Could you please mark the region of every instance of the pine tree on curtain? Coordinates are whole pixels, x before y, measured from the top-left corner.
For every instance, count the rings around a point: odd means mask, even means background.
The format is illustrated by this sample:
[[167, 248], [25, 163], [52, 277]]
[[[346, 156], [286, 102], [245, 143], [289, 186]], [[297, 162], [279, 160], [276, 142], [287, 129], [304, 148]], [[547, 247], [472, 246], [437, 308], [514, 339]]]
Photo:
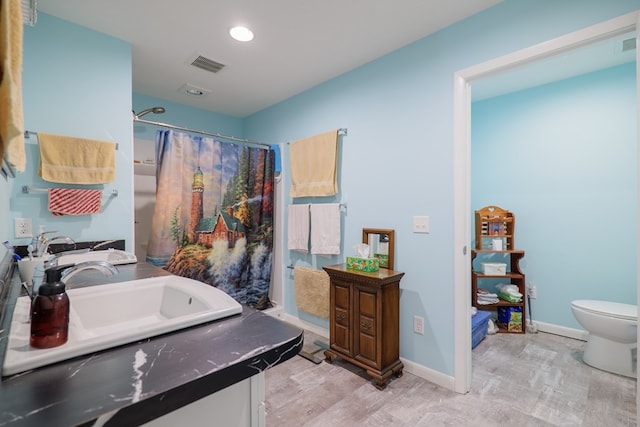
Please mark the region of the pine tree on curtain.
[[267, 149], [249, 147], [172, 131], [158, 131], [156, 143], [157, 184], [156, 201], [147, 256], [147, 261], [174, 274], [194, 279], [222, 289], [240, 302], [259, 309], [270, 307], [268, 296], [273, 258], [273, 190], [274, 152]]

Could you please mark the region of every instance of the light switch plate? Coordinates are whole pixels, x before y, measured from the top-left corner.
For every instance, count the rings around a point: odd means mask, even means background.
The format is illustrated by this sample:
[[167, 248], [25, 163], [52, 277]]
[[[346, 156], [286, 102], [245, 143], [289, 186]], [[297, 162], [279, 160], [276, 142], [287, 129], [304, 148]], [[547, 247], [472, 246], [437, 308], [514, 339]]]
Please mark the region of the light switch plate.
[[429, 233], [429, 217], [427, 216], [414, 216], [413, 219], [413, 232], [416, 233]]

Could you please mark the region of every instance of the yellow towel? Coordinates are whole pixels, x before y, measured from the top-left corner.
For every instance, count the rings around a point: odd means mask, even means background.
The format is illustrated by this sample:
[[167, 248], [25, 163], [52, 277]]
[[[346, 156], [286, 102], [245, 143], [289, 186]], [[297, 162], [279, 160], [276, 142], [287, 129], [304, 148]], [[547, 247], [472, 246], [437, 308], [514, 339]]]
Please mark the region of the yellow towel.
[[25, 171], [26, 161], [24, 134], [24, 125], [22, 95], [22, 51], [23, 29], [21, 5], [20, 0], [0, 0], [0, 148], [0, 163], [4, 158], [15, 171], [20, 172]]
[[48, 134], [38, 131], [38, 140], [40, 152], [40, 161], [38, 175], [44, 180], [53, 182], [81, 184], [100, 184], [111, 182], [115, 179], [115, 143], [110, 142]]
[[337, 145], [338, 129], [292, 142], [289, 147], [290, 159], [289, 158], [291, 176], [290, 197], [307, 197], [330, 196], [337, 194]]
[[330, 282], [328, 274], [324, 271], [303, 267], [294, 267], [294, 274], [295, 299], [298, 309], [324, 319], [329, 318], [330, 292]]

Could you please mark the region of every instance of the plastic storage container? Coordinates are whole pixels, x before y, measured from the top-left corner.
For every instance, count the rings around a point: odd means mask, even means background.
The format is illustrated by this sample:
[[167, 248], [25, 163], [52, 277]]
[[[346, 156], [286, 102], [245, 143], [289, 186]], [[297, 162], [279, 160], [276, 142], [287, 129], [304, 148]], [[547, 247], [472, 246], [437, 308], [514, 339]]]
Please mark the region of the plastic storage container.
[[491, 316], [491, 312], [479, 310], [471, 319], [472, 325], [472, 349], [476, 347], [485, 337], [487, 335], [488, 327], [488, 322]]
[[506, 275], [506, 271], [507, 263], [481, 263], [482, 274], [487, 275]]

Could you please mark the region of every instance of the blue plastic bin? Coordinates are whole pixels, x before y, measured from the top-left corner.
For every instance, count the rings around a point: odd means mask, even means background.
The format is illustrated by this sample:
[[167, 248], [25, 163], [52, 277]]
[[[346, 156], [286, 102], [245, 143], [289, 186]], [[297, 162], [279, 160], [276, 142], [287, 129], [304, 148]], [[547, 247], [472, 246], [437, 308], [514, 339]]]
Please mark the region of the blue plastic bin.
[[487, 335], [488, 327], [488, 321], [491, 316], [491, 313], [487, 311], [478, 310], [477, 314], [471, 318], [472, 332], [472, 349], [476, 347], [485, 337]]

